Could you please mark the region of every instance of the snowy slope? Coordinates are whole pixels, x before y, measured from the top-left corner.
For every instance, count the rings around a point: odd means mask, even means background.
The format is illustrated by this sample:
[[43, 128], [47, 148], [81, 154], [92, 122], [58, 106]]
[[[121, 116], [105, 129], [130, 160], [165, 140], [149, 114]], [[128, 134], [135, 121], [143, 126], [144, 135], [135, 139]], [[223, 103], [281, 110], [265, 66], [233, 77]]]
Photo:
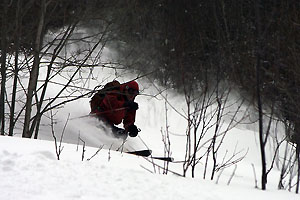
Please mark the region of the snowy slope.
[[[0, 138], [0, 175], [1, 179], [0, 184], [0, 199], [11, 200], [36, 200], [40, 199], [44, 200], [61, 199], [84, 199], [88, 200], [99, 199], [173, 199], [231, 200], [238, 200], [242, 199], [249, 200], [270, 199], [275, 200], [290, 199], [288, 200], [299, 199], [299, 196], [285, 191], [272, 190], [264, 191], [241, 185], [228, 186], [224, 184], [216, 184], [210, 181], [199, 179], [184, 178], [173, 175], [162, 175], [150, 173], [142, 167], [150, 168], [151, 166], [146, 160], [140, 157], [112, 151], [101, 150], [97, 156], [88, 161], [81, 161], [82, 151], [81, 147], [77, 150], [77, 145], [63, 144], [64, 148], [59, 161], [56, 158], [53, 142], [37, 140], [31, 140], [4, 136]], [[87, 159], [98, 150], [94, 148], [87, 148], [85, 155]]]

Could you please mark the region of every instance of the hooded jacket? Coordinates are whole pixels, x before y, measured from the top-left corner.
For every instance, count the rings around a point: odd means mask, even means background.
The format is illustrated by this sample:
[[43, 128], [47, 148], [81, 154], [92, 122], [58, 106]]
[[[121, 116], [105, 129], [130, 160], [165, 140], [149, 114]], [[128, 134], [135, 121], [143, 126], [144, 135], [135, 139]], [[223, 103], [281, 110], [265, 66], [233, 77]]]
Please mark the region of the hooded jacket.
[[[118, 125], [122, 123], [123, 120], [123, 125], [126, 131], [130, 125], [134, 124], [135, 121], [136, 111], [124, 107], [124, 104], [127, 100], [125, 93], [125, 92], [128, 88], [132, 88], [132, 82], [128, 82], [130, 83], [125, 83], [120, 85], [120, 89], [118, 90], [114, 90], [106, 92], [106, 94], [102, 101], [101, 101], [99, 106], [100, 110], [99, 112], [95, 112], [96, 115], [103, 120], [112, 125]], [[138, 89], [138, 85], [135, 81], [134, 87]]]

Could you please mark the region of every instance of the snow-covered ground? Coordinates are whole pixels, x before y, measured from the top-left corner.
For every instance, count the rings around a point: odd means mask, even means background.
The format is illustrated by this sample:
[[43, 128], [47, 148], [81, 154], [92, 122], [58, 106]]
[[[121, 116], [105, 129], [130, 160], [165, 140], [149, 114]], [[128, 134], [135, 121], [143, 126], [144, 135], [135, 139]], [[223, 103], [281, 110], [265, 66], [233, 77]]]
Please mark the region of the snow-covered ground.
[[223, 182], [217, 183], [199, 178], [183, 178], [173, 174], [163, 175], [158, 173], [154, 174], [148, 171], [153, 171], [153, 166], [143, 158], [118, 152], [110, 151], [103, 149], [95, 156], [93, 157], [98, 148], [86, 148], [84, 161], [82, 161], [82, 146], [78, 147], [72, 144], [63, 144], [63, 149], [60, 160], [57, 160], [54, 148], [54, 143], [50, 141], [34, 140], [4, 136], [0, 138], [0, 186], [1, 190], [0, 195], [0, 200], [26, 200], [81, 199], [91, 200], [96, 199], [158, 199], [162, 200], [167, 199], [235, 200], [245, 199], [254, 200], [264, 200], [268, 199], [277, 200], [297, 200], [300, 196], [286, 191], [280, 191], [274, 188], [263, 191], [254, 188], [254, 181], [251, 177], [251, 169], [241, 169], [233, 179], [235, 180], [232, 184], [228, 185]]
[[[44, 121], [39, 140], [26, 139], [4, 136], [0, 137], [0, 200], [29, 200], [39, 199], [43, 200], [64, 199], [84, 199], [88, 200], [99, 199], [179, 199], [224, 200], [234, 200], [247, 199], [264, 200], [268, 199], [277, 200], [297, 200], [300, 196], [284, 190], [277, 190], [279, 175], [278, 170], [274, 169], [269, 176], [267, 190], [263, 191], [255, 188], [255, 179], [252, 164], [255, 166], [257, 179], [260, 179], [260, 159], [256, 132], [235, 128], [230, 131], [225, 140], [223, 146], [224, 151], [230, 152], [236, 148], [247, 156], [237, 164], [235, 173], [232, 178], [235, 165], [217, 173], [216, 178], [212, 181], [203, 179], [204, 162], [199, 163], [194, 178], [190, 178], [190, 173], [184, 178], [170, 172], [165, 176], [162, 170], [145, 158], [114, 151], [120, 147], [124, 150], [136, 150], [148, 148], [153, 149], [153, 156], [162, 156], [164, 152], [161, 132], [164, 128], [166, 123], [165, 112], [165, 101], [141, 95], [137, 98], [140, 108], [137, 113], [137, 119], [136, 123], [142, 130], [137, 138], [130, 138], [122, 147], [122, 141], [110, 138], [103, 133], [101, 129], [97, 128], [97, 120], [85, 117], [78, 118], [89, 113], [88, 99], [83, 99], [67, 105], [56, 114], [57, 122], [54, 127], [54, 133], [59, 141], [62, 130], [70, 112], [70, 119], [65, 130], [61, 149], [60, 160], [57, 159], [51, 128], [45, 125], [50, 121]], [[168, 122], [171, 140], [171, 150], [176, 162], [184, 160], [185, 144], [185, 134], [186, 122], [177, 114], [169, 109]], [[182, 163], [174, 163], [169, 166], [170, 170], [182, 175]], [[176, 102], [176, 106], [180, 108], [182, 102], [170, 96]], [[156, 165], [165, 166], [162, 161], [154, 160]], [[144, 89], [145, 94], [151, 92]], [[231, 184], [227, 184], [232, 177]], [[98, 153], [99, 147], [103, 147]], [[85, 141], [85, 148], [82, 146]]]

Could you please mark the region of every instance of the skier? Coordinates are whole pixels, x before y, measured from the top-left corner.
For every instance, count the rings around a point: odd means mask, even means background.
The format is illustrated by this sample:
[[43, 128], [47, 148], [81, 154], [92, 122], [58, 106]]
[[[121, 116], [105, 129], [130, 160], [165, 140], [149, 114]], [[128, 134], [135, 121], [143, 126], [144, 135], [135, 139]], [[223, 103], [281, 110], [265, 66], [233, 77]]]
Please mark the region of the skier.
[[[103, 89], [98, 91], [92, 98], [90, 102], [91, 108], [91, 114], [96, 116], [100, 120], [111, 127], [113, 133], [116, 137], [126, 139], [128, 134], [131, 137], [137, 137], [139, 130], [135, 124], [136, 111], [138, 108], [138, 103], [134, 102], [135, 98], [139, 93], [139, 87], [137, 81], [132, 81], [122, 84], [115, 80], [106, 84]], [[124, 129], [117, 127], [123, 120]]]

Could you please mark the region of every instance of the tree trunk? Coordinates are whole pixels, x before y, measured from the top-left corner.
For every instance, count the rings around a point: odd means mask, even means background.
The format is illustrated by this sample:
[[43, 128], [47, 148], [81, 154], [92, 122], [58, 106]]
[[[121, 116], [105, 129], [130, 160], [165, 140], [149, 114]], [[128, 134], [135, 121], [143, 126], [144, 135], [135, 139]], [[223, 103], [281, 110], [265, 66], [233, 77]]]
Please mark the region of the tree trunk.
[[297, 195], [299, 193], [299, 189], [300, 175], [300, 147], [298, 143], [296, 145], [296, 154], [297, 170], [297, 180], [296, 187], [296, 191], [295, 191]]
[[257, 81], [256, 85], [257, 89], [257, 102], [259, 117], [259, 139], [261, 155], [262, 167], [262, 178], [261, 182], [262, 186], [262, 190], [264, 190], [266, 189], [267, 179], [266, 162], [265, 149], [265, 142], [263, 128], [263, 116], [261, 99], [260, 88], [260, 75], [259, 77], [260, 71], [260, 66], [261, 64], [260, 55], [257, 55], [257, 62], [256, 71]]
[[260, 0], [256, 0], [255, 5], [256, 22], [257, 36], [257, 50], [256, 54], [257, 58], [256, 69], [256, 91], [257, 103], [259, 118], [259, 139], [261, 155], [262, 168], [261, 185], [262, 190], [266, 190], [267, 178], [266, 162], [265, 147], [265, 142], [263, 128], [263, 112], [261, 98], [261, 90], [260, 92], [261, 86], [261, 80], [260, 76], [261, 70], [261, 57], [263, 49], [262, 45], [263, 41], [262, 36], [262, 28], [260, 12], [260, 8], [261, 4]]
[[14, 119], [15, 109], [15, 104], [17, 88], [17, 84], [19, 68], [18, 66], [19, 44], [19, 35], [20, 35], [22, 30], [21, 29], [19, 22], [20, 22], [20, 5], [21, 1], [19, 0], [18, 1], [18, 3], [16, 13], [16, 28], [15, 26], [16, 35], [14, 39], [15, 43], [15, 65], [14, 74], [13, 87], [11, 104], [10, 113], [9, 133], [8, 135], [11, 136], [13, 136], [13, 131], [15, 123], [15, 117]]
[[30, 125], [31, 114], [32, 108], [32, 102], [34, 94], [36, 90], [37, 83], [39, 71], [40, 57], [39, 57], [42, 41], [42, 34], [44, 27], [44, 20], [46, 8], [46, 0], [42, 0], [41, 3], [40, 16], [39, 21], [34, 48], [34, 60], [32, 68], [30, 72], [30, 76], [29, 80], [27, 97], [25, 109], [25, 116], [23, 132], [22, 137], [31, 138], [32, 134], [29, 129]]
[[0, 104], [0, 130], [1, 128], [0, 133], [2, 135], [4, 135], [5, 127], [5, 103], [6, 83], [6, 64], [7, 44], [7, 29], [8, 27], [6, 18], [7, 14], [8, 4], [7, 0], [3, 3], [2, 4], [2, 20], [1, 33], [2, 31], [1, 40], [1, 85]]

